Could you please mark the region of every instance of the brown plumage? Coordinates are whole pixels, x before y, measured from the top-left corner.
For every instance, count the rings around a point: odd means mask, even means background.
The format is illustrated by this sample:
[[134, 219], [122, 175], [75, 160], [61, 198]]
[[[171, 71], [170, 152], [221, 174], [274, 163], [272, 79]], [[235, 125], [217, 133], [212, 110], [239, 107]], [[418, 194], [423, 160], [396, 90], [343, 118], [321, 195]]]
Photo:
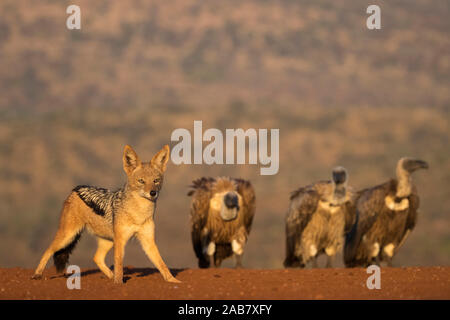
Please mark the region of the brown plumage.
[[199, 268], [206, 268], [213, 264], [218, 267], [223, 260], [235, 254], [237, 267], [241, 266], [241, 262], [243, 251], [249, 235], [255, 211], [255, 196], [253, 188], [249, 181], [224, 177], [216, 178], [207, 178], [203, 177], [194, 181], [188, 194], [192, 199], [190, 213], [191, 233], [193, 246], [198, 262]]
[[352, 205], [352, 193], [346, 185], [348, 180], [346, 171], [343, 167], [338, 167], [333, 170], [333, 181], [321, 181], [294, 191], [291, 195], [291, 200], [286, 220], [286, 257], [284, 263], [284, 267], [304, 267], [312, 259], [314, 266], [317, 266], [317, 256], [324, 253], [328, 256], [327, 267], [331, 267], [333, 257], [341, 250], [343, 245], [345, 232], [348, 231], [354, 222], [354, 211]]
[[392, 179], [380, 185], [357, 192], [355, 204], [356, 210], [356, 222], [346, 237], [344, 252], [344, 260], [347, 267], [366, 266], [374, 263], [378, 264], [382, 261], [386, 261], [390, 265], [393, 257], [415, 226], [417, 217], [417, 211], [419, 207], [419, 198], [416, 187], [411, 183], [411, 173], [422, 168], [428, 168], [428, 164], [424, 161], [407, 158], [403, 158], [398, 161], [397, 168], [397, 179]]

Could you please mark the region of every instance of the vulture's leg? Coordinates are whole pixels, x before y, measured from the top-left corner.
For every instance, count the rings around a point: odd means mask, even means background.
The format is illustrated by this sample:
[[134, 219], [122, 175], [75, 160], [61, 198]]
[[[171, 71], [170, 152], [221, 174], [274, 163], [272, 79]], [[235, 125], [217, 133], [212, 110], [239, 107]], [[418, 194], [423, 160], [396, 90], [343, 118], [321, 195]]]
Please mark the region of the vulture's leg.
[[379, 266], [380, 264], [380, 246], [378, 242], [377, 241], [368, 248], [369, 252], [368, 253], [367, 266], [371, 265], [375, 265]]
[[332, 268], [333, 266], [334, 259], [334, 255], [329, 256], [328, 254], [327, 257], [326, 268]]
[[305, 261], [305, 263], [311, 260], [312, 258], [312, 268], [318, 268], [317, 259], [318, 252], [317, 248], [314, 244], [306, 243], [306, 250], [304, 250], [304, 257], [303, 261]]
[[391, 257], [387, 259], [387, 266], [389, 267], [393, 267], [392, 258], [393, 257]]
[[317, 256], [314, 256], [312, 259], [312, 267], [314, 268], [318, 268]]
[[214, 255], [216, 248], [216, 247], [215, 243], [211, 241], [208, 245], [207, 248], [206, 252], [209, 258], [210, 263], [210, 267], [211, 267], [215, 266]]
[[235, 254], [235, 267], [236, 269], [241, 268], [242, 268], [242, 255]]
[[303, 254], [299, 254], [301, 255], [296, 256], [296, 262], [291, 266], [294, 267], [305, 268], [308, 261], [306, 260]]
[[326, 268], [332, 268], [336, 251], [334, 247], [327, 247], [325, 250], [325, 252], [327, 256]]
[[380, 266], [381, 262], [380, 255], [376, 255], [378, 256], [374, 257], [372, 261], [374, 262], [372, 263], [378, 266]]
[[294, 268], [294, 267], [305, 268], [306, 264], [306, 262], [304, 252], [302, 247], [300, 244], [296, 244], [294, 253], [293, 254], [293, 264], [290, 266]]
[[387, 261], [387, 265], [388, 267], [392, 267], [392, 260], [395, 250], [395, 248], [394, 244], [390, 243], [388, 245], [384, 246], [383, 251], [383, 259]]
[[362, 265], [366, 268], [372, 265], [375, 265], [380, 266], [380, 262], [378, 257], [371, 257], [373, 258], [368, 258], [366, 261], [365, 266], [364, 264]]
[[305, 268], [306, 265], [304, 261], [302, 256], [300, 256], [298, 260], [299, 261], [297, 266], [300, 268]]
[[216, 264], [214, 264], [216, 268], [220, 268], [221, 264], [223, 260], [222, 259], [218, 259], [216, 258], [214, 263]]
[[243, 249], [243, 245], [242, 241], [239, 241], [234, 239], [231, 244], [233, 253], [234, 253], [235, 257], [235, 268], [241, 268], [242, 266], [242, 261]]

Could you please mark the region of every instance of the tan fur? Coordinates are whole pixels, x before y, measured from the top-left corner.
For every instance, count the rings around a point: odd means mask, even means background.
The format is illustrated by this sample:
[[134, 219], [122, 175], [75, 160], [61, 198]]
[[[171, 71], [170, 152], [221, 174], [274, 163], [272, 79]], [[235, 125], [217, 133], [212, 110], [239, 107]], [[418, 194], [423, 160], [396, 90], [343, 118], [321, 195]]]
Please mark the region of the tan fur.
[[[171, 274], [161, 257], [155, 242], [155, 226], [153, 218], [156, 207], [156, 200], [162, 185], [163, 175], [166, 169], [170, 151], [167, 145], [158, 152], [149, 163], [142, 163], [133, 149], [129, 146], [124, 147], [123, 166], [128, 178], [126, 186], [120, 190], [116, 200], [111, 206], [113, 217], [99, 215], [81, 199], [75, 191], [71, 193], [64, 203], [57, 232], [53, 241], [42, 257], [33, 277], [40, 278], [50, 257], [56, 252], [64, 248], [85, 228], [97, 237], [98, 247], [94, 260], [102, 272], [109, 278], [114, 278], [115, 283], [123, 283], [123, 265], [124, 249], [127, 242], [132, 236], [137, 236], [146, 254], [160, 272], [166, 281], [173, 282], [179, 282]], [[114, 245], [114, 273], [106, 266], [104, 260], [106, 255]], [[156, 192], [156, 198], [152, 198], [150, 191]]]

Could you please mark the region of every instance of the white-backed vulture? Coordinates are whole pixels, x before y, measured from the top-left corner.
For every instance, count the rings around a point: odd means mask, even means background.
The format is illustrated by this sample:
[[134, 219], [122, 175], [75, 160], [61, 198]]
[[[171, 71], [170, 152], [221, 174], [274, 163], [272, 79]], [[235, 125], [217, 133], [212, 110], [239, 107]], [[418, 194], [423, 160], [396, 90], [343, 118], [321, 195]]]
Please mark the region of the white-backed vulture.
[[203, 178], [194, 180], [188, 195], [192, 197], [190, 212], [191, 233], [193, 246], [198, 262], [199, 268], [207, 268], [213, 265], [219, 267], [222, 261], [234, 254], [236, 259], [236, 267], [242, 267], [242, 256], [244, 251], [244, 247], [247, 241], [255, 212], [255, 195], [253, 187], [249, 181], [224, 177], [214, 178]]
[[386, 261], [390, 266], [393, 257], [404, 242], [416, 224], [417, 211], [419, 206], [419, 198], [416, 187], [412, 183], [411, 175], [415, 170], [428, 168], [428, 164], [420, 159], [402, 158], [397, 162], [396, 173], [397, 177], [377, 186], [359, 191], [355, 199], [356, 217], [356, 222], [347, 235], [344, 251], [344, 260], [347, 267], [366, 266], [373, 264], [378, 264], [382, 261]]
[[333, 169], [331, 181], [321, 181], [305, 187], [300, 188], [292, 193], [290, 199], [290, 204], [286, 220], [286, 257], [284, 263], [284, 267], [304, 267], [309, 261], [313, 260], [313, 266], [317, 268], [317, 257], [324, 252], [327, 256], [327, 267], [331, 267], [334, 256], [342, 250], [345, 232], [354, 224], [354, 215], [352, 198], [353, 194], [347, 185], [348, 177], [346, 170], [342, 167], [337, 167]]

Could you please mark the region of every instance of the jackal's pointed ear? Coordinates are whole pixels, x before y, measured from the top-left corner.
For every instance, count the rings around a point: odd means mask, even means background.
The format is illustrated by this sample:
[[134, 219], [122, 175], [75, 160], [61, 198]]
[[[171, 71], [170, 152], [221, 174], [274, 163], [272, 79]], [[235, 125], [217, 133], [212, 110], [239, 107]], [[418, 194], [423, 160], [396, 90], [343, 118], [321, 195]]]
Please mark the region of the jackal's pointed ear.
[[169, 159], [170, 155], [170, 149], [168, 145], [166, 145], [152, 158], [151, 163], [151, 165], [158, 168], [163, 172], [165, 172], [167, 163]]
[[124, 149], [123, 158], [123, 167], [127, 175], [131, 174], [137, 167], [141, 165], [141, 162], [138, 156], [131, 146], [127, 145], [126, 145]]

